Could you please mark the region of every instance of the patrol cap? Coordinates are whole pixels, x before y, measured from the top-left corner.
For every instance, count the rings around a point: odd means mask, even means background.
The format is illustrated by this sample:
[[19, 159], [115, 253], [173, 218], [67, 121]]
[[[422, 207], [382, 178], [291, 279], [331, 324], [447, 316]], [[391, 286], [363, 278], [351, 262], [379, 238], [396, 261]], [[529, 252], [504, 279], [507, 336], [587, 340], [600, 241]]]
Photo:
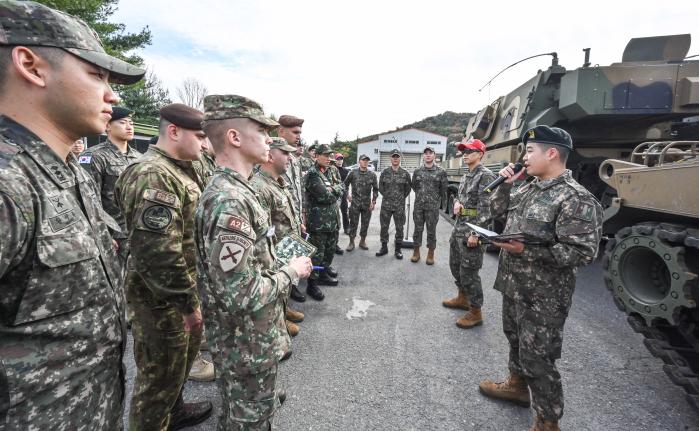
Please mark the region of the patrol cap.
[[283, 115], [279, 117], [278, 124], [279, 122], [280, 126], [288, 128], [297, 127], [301, 127], [305, 120], [291, 115]]
[[289, 153], [297, 151], [296, 150], [296, 148], [290, 145], [285, 139], [278, 137], [272, 137], [271, 139], [272, 141], [270, 145], [270, 149], [278, 149]]
[[180, 103], [174, 103], [164, 106], [160, 110], [160, 117], [165, 120], [175, 125], [186, 129], [195, 130], [202, 130], [203, 113], [200, 111], [187, 105]]
[[326, 144], [318, 144], [315, 149], [316, 155], [330, 154], [334, 151]]
[[528, 130], [524, 134], [522, 141], [525, 146], [529, 141], [533, 142], [554, 145], [563, 147], [572, 150], [573, 148], [573, 144], [571, 136], [564, 130], [556, 127], [552, 127], [541, 125]]
[[246, 97], [237, 95], [210, 95], [205, 97], [204, 102], [204, 121], [231, 119], [234, 118], [248, 118], [257, 122], [269, 128], [273, 128], [279, 126], [278, 122], [266, 116], [260, 104]]
[[337, 153], [335, 157], [336, 160], [344, 160], [344, 155], [340, 153]]
[[369, 156], [365, 154], [364, 154], [360, 155], [360, 156], [358, 160], [371, 160]]
[[111, 117], [110, 122], [122, 119], [128, 117], [132, 115], [134, 111], [128, 108], [119, 106], [115, 106], [113, 107], [112, 108], [112, 113]]
[[430, 152], [435, 153], [435, 151], [433, 147], [431, 146], [426, 146], [423, 151], [423, 154], [428, 151], [432, 151]]
[[390, 154], [392, 155], [390, 156], [398, 155], [400, 158], [401, 154], [400, 151], [397, 149], [393, 149]]
[[311, 151], [314, 151], [315, 153], [317, 145], [315, 144], [313, 144], [309, 146], [308, 149], [309, 153]]
[[460, 142], [457, 146], [457, 150], [462, 152], [467, 149], [479, 151], [484, 154], [486, 152], [486, 148], [485, 144], [481, 141], [477, 139], [473, 139], [465, 144]]
[[110, 55], [106, 53], [96, 33], [84, 21], [65, 13], [31, 1], [1, 0], [0, 5], [0, 45], [20, 46], [39, 46], [60, 48], [76, 56], [89, 63], [109, 71], [109, 78], [110, 82], [121, 84], [132, 84], [139, 81], [145, 74], [145, 70]]

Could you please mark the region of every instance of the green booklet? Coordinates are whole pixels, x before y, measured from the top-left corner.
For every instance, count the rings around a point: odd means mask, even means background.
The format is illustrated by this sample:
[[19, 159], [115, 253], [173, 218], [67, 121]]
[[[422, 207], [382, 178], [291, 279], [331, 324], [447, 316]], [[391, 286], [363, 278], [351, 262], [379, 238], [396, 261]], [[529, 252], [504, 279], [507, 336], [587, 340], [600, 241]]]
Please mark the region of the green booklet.
[[286, 265], [295, 257], [304, 256], [311, 257], [316, 253], [317, 248], [294, 233], [290, 233], [277, 243], [275, 247], [276, 261], [277, 268], [280, 268]]

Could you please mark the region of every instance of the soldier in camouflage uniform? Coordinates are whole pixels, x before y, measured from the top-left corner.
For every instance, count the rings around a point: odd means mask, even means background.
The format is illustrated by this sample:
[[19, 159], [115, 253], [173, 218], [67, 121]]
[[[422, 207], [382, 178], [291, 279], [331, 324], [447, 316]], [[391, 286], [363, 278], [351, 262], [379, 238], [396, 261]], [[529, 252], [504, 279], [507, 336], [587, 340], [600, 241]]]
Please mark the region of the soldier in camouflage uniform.
[[379, 183], [379, 190], [382, 196], [382, 201], [380, 213], [380, 233], [381, 247], [380, 251], [376, 253], [377, 257], [382, 256], [388, 253], [389, 228], [392, 217], [395, 225], [395, 256], [398, 260], [403, 258], [401, 250], [405, 221], [405, 199], [410, 195], [411, 189], [411, 181], [410, 174], [404, 169], [400, 167], [401, 159], [401, 155], [399, 150], [395, 149], [391, 153], [391, 165], [383, 170], [380, 176]]
[[302, 176], [306, 176], [309, 170], [314, 166], [316, 157], [316, 145], [314, 144], [307, 147], [306, 154], [301, 157], [299, 161], [302, 173]]
[[[98, 192], [71, 152], [72, 145], [79, 137], [102, 133], [110, 117], [108, 112], [117, 99], [108, 81], [126, 84], [136, 83], [146, 72], [106, 54], [95, 34], [83, 21], [34, 2], [2, 1], [0, 5], [0, 86], [0, 277], [0, 430], [123, 430], [124, 377], [122, 361], [126, 338], [122, 277], [109, 229], [119, 230], [117, 223], [102, 209]], [[80, 114], [67, 117], [65, 111]]]
[[450, 249], [449, 262], [451, 271], [458, 289], [458, 295], [454, 298], [443, 301], [444, 307], [468, 310], [466, 314], [456, 321], [456, 325], [465, 329], [471, 328], [482, 324], [482, 316], [481, 309], [483, 301], [483, 293], [479, 271], [482, 266], [485, 247], [479, 240], [478, 235], [474, 233], [467, 223], [488, 228], [491, 220], [490, 211], [490, 194], [484, 192], [485, 188], [495, 179], [495, 175], [487, 168], [480, 163], [487, 149], [480, 140], [475, 139], [458, 145], [458, 150], [463, 152], [463, 162], [469, 168], [461, 180], [455, 200], [453, 210], [456, 219], [450, 240]]
[[350, 227], [348, 234], [350, 238], [349, 244], [346, 250], [351, 252], [355, 247], [354, 242], [356, 235], [360, 217], [361, 221], [360, 240], [359, 247], [367, 251], [366, 238], [372, 211], [373, 211], [378, 197], [378, 181], [375, 172], [367, 170], [370, 159], [367, 155], [363, 154], [359, 157], [359, 168], [350, 172], [346, 178], [344, 183], [347, 188], [351, 188], [351, 195], [349, 195], [348, 200], [351, 204], [349, 209]]
[[338, 284], [337, 273], [331, 266], [337, 241], [340, 223], [338, 205], [338, 200], [342, 195], [345, 189], [343, 182], [335, 182], [330, 167], [330, 155], [332, 151], [328, 145], [322, 144], [316, 148], [316, 164], [308, 171], [306, 182], [307, 205], [305, 209], [306, 213], [307, 229], [310, 235], [310, 242], [318, 248], [313, 257], [313, 265], [323, 267], [322, 271], [313, 271], [308, 281], [307, 294], [318, 301], [322, 300], [324, 296], [318, 285], [327, 285], [334, 286]]
[[448, 185], [446, 171], [440, 167], [434, 164], [435, 154], [433, 147], [427, 146], [423, 151], [424, 165], [414, 171], [412, 179], [411, 186], [415, 193], [415, 197], [413, 213], [414, 229], [413, 239], [414, 247], [411, 263], [419, 262], [423, 230], [426, 223], [427, 229], [427, 239], [428, 255], [425, 263], [431, 266], [434, 262], [434, 251], [436, 247], [436, 228], [439, 217], [439, 209], [441, 198], [445, 195]]
[[115, 184], [120, 174], [125, 170], [128, 165], [140, 157], [140, 153], [128, 145], [128, 141], [133, 139], [134, 134], [132, 116], [133, 111], [124, 107], [113, 107], [112, 117], [107, 126], [107, 141], [103, 143], [88, 149], [79, 156], [79, 163], [92, 177], [100, 194], [102, 205], [106, 212], [116, 220], [120, 227], [120, 231], [112, 232], [112, 236], [117, 242], [119, 254], [123, 269], [125, 270], [128, 247], [125, 218], [115, 203], [114, 192]]
[[196, 287], [196, 268], [194, 238], [194, 212], [205, 181], [196, 171], [194, 162], [199, 160], [202, 142], [206, 137], [201, 128], [202, 112], [182, 104], [171, 104], [160, 109], [160, 134], [157, 144], [150, 147], [144, 155], [126, 169], [117, 182], [115, 191], [118, 204], [126, 219], [131, 249], [128, 261], [125, 289], [131, 321], [137, 370], [129, 418], [130, 430], [176, 428], [181, 425], [198, 423], [210, 416], [212, 405], [208, 402], [184, 404], [182, 395], [183, 387], [200, 347], [202, 336], [202, 321], [199, 298]]
[[266, 117], [259, 104], [242, 96], [226, 95], [210, 95], [204, 99], [205, 115], [204, 128], [216, 151], [218, 167], [202, 195], [195, 215], [198, 282], [204, 304], [207, 338], [219, 374], [218, 383], [223, 400], [218, 430], [270, 430], [273, 415], [280, 403], [275, 389], [278, 364], [284, 353], [284, 342], [288, 342], [288, 337], [277, 324], [283, 301], [292, 285], [309, 275], [312, 263], [308, 257], [297, 257], [281, 268], [276, 268], [273, 243], [276, 231], [270, 223], [270, 216], [255, 196], [255, 191], [248, 181], [255, 165], [268, 162], [269, 146], [268, 129], [277, 126], [276, 122]]
[[[254, 175], [250, 183], [255, 192], [260, 203], [270, 215], [271, 223], [274, 228], [274, 245], [290, 233], [294, 233], [300, 236], [302, 235], [300, 218], [295, 208], [291, 194], [282, 174], [290, 168], [292, 154], [297, 150], [284, 139], [274, 137], [270, 146], [270, 159], [267, 163], [261, 164], [259, 170]], [[284, 301], [284, 309], [280, 316], [286, 316], [279, 319], [281, 331], [287, 331], [293, 338], [297, 335], [300, 329], [295, 323], [300, 323], [304, 318], [304, 314], [288, 307], [288, 296]], [[286, 351], [290, 352], [288, 346]]]
[[[304, 188], [304, 173], [301, 164], [301, 158], [297, 156], [295, 151], [291, 156], [290, 166], [283, 175], [282, 175], [292, 196], [295, 214], [299, 217], [301, 232], [305, 236], [306, 230], [303, 218], [303, 202], [305, 193]], [[304, 120], [290, 115], [283, 115], [279, 117], [279, 124], [278, 133], [279, 137], [285, 139], [289, 145], [295, 148], [301, 147], [301, 137]], [[307, 299], [298, 289], [298, 287], [294, 285], [291, 290], [290, 297], [297, 302], [303, 302]]]
[[563, 329], [571, 304], [577, 269], [592, 262], [596, 255], [601, 236], [602, 210], [594, 196], [572, 178], [570, 171], [566, 170], [565, 163], [572, 146], [570, 135], [561, 129], [539, 126], [525, 132], [523, 142], [526, 147], [524, 161], [527, 173], [535, 177], [534, 181], [525, 184], [513, 191], [511, 183], [525, 172], [514, 173], [512, 164], [500, 171], [500, 175], [509, 179], [495, 191], [491, 201], [493, 216], [507, 214], [507, 221], [504, 233], [523, 233], [530, 239], [527, 243], [516, 241], [494, 244], [501, 248], [499, 267], [495, 288], [503, 293], [503, 330], [510, 344], [509, 367], [510, 375], [506, 381], [497, 383], [487, 380], [480, 383], [480, 389], [484, 394], [524, 405], [532, 404], [536, 415], [531, 431], [559, 431], [558, 422], [563, 413], [563, 396], [560, 375], [554, 363], [560, 358], [563, 338]]
[[197, 170], [198, 174], [204, 178], [207, 184], [213, 173], [216, 167], [215, 154], [210, 142], [207, 137], [202, 144], [200, 159], [198, 162], [195, 162], [195, 170]]

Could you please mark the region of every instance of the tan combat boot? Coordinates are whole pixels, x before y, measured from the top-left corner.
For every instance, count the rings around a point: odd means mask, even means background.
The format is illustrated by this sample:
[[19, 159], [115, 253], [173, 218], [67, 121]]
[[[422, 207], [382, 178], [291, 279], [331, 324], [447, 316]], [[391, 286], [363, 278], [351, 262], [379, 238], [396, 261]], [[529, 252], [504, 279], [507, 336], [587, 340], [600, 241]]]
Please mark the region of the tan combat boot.
[[354, 241], [355, 237], [350, 237], [350, 241], [346, 249], [347, 252], [350, 252], [354, 250], [355, 246], [355, 245]]
[[419, 246], [415, 246], [413, 249], [413, 254], [410, 260], [414, 263], [418, 262], [420, 259], [420, 248]]
[[303, 321], [305, 316], [303, 313], [298, 311], [294, 310], [287, 306], [285, 313], [286, 320], [288, 320], [295, 323], [299, 323]]
[[549, 421], [545, 420], [541, 415], [537, 415], [532, 426], [529, 431], [560, 431], [557, 421]]
[[447, 308], [469, 310], [470, 306], [470, 301], [463, 292], [459, 292], [457, 296], [453, 298], [442, 301], [442, 305]]
[[481, 308], [473, 306], [468, 310], [470, 311], [456, 321], [456, 325], [463, 329], [469, 329], [476, 326], [482, 325], [483, 321], [481, 312]]
[[481, 382], [479, 386], [480, 392], [487, 396], [504, 400], [525, 407], [530, 407], [530, 396], [527, 384], [522, 376], [511, 372], [506, 381], [502, 382], [494, 382], [488, 379]]
[[368, 248], [365, 241], [366, 239], [366, 237], [364, 236], [360, 238], [359, 248], [360, 248], [364, 250], [368, 250]]
[[192, 365], [188, 378], [189, 380], [201, 382], [206, 382], [213, 381], [215, 377], [214, 365], [210, 362], [206, 360], [202, 357], [201, 353], [198, 353]]
[[426, 264], [429, 265], [433, 265], [434, 263], [434, 248], [428, 248], [428, 254], [426, 260]]
[[300, 330], [299, 326], [292, 322], [288, 320], [286, 320], [286, 322], [287, 330], [290, 336], [293, 337], [297, 336], [300, 331]]

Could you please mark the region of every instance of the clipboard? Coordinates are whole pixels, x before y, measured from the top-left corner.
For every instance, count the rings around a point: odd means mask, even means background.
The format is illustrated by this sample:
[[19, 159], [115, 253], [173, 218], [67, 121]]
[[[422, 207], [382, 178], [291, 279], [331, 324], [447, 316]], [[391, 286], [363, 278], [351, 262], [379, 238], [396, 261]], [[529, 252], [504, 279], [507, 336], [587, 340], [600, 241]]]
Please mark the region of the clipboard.
[[280, 268], [286, 265], [295, 257], [305, 256], [311, 258], [316, 253], [317, 249], [316, 247], [303, 239], [297, 233], [290, 233], [279, 241], [275, 246], [276, 264], [277, 268]]
[[542, 245], [547, 243], [539, 238], [520, 232], [505, 234], [500, 234], [470, 223], [466, 223], [479, 237], [482, 241], [487, 243], [498, 242], [507, 242], [511, 240], [517, 241], [532, 245]]

